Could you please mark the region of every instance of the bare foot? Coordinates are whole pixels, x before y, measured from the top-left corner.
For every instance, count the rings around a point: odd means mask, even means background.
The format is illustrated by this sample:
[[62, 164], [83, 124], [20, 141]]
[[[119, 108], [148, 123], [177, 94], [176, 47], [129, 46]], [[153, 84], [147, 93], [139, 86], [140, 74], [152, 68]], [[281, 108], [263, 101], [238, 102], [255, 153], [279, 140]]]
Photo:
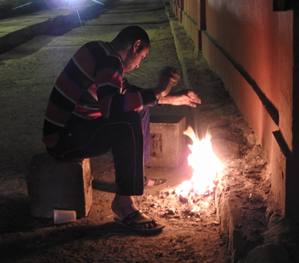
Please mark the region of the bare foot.
[[153, 186], [155, 184], [155, 180], [151, 179], [148, 179], [148, 182], [146, 186], [149, 187]]
[[154, 186], [158, 186], [166, 183], [167, 180], [165, 179], [150, 179], [146, 177], [145, 178], [145, 186], [143, 187], [148, 188]]
[[[134, 212], [138, 210], [138, 209], [134, 202], [133, 197], [129, 196], [124, 196], [116, 194], [111, 206], [112, 210], [120, 220], [124, 220], [126, 218]], [[136, 228], [154, 228], [158, 225], [155, 223], [146, 223], [142, 224], [136, 224]], [[149, 220], [150, 218], [141, 212], [138, 216], [133, 218], [132, 222], [145, 219]], [[127, 223], [130, 224], [130, 220], [128, 220]]]

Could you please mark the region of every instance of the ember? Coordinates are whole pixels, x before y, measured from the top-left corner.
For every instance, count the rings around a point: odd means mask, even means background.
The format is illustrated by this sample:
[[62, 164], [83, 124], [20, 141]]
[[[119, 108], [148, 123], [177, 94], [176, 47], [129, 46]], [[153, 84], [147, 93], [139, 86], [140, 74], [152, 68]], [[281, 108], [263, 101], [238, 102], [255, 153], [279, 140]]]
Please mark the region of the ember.
[[164, 217], [176, 219], [191, 219], [195, 220], [201, 218], [205, 218], [215, 213], [214, 199], [214, 195], [209, 195], [205, 196], [203, 195], [184, 198], [176, 193], [174, 189], [168, 189], [156, 193], [152, 195], [147, 196], [140, 204], [141, 209], [145, 212], [149, 210], [150, 211], [156, 211], [159, 216]]
[[193, 144], [189, 146], [191, 153], [188, 157], [188, 163], [193, 169], [193, 174], [191, 179], [182, 183], [182, 184], [177, 187], [175, 191], [180, 197], [181, 202], [188, 202], [188, 200], [193, 199], [197, 196], [202, 195], [209, 195], [214, 189], [216, 181], [222, 168], [219, 159], [215, 155], [212, 148], [210, 139], [212, 138], [208, 133], [205, 139], [199, 140], [196, 136], [192, 128], [188, 127], [188, 129], [183, 133], [192, 139]]

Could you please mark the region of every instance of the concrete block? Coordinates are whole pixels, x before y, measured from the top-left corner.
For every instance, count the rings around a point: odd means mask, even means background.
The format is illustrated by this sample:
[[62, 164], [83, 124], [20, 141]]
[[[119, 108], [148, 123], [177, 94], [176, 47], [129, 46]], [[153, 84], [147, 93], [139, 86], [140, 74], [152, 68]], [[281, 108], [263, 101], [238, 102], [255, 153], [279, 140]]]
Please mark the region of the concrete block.
[[151, 134], [151, 149], [150, 160], [147, 166], [160, 167], [176, 167], [181, 165], [184, 156], [186, 152], [186, 147], [185, 136], [183, 133], [186, 129], [186, 118], [181, 116], [165, 116], [151, 116], [150, 130]]
[[93, 177], [91, 176], [90, 163], [90, 159], [85, 159], [81, 162], [63, 162], [57, 161], [52, 158], [46, 153], [35, 155], [32, 159], [29, 172], [27, 175], [27, 183], [28, 193], [31, 200], [31, 215], [36, 217], [49, 218], [53, 218], [54, 214], [54, 209], [60, 210], [72, 210], [76, 211], [77, 219], [88, 215], [92, 202], [92, 183]]

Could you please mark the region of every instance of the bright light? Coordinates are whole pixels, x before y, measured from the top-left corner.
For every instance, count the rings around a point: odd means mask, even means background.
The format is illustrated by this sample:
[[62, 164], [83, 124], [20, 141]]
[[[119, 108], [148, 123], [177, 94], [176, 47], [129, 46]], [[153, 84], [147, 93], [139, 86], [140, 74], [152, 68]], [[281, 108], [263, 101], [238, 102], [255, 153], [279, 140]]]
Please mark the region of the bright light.
[[[87, 3], [89, 3], [93, 2], [101, 5], [105, 5], [101, 2], [96, 0], [44, 0], [44, 1], [49, 8], [54, 9], [58, 8], [60, 9], [64, 9], [75, 10], [77, 13], [77, 15], [81, 25], [82, 27], [82, 23], [79, 12], [78, 10], [82, 7]], [[12, 10], [21, 8], [25, 6], [27, 6], [33, 3], [34, 2], [28, 2], [28, 3], [12, 8]]]
[[89, 3], [94, 2], [98, 4], [105, 5], [99, 1], [95, 0], [45, 0], [46, 4], [51, 8], [55, 8], [70, 9], [77, 9], [81, 7], [87, 3]]
[[188, 181], [184, 182], [176, 188], [175, 192], [183, 197], [187, 197], [193, 195], [202, 195], [208, 192], [212, 192], [215, 185], [214, 183], [217, 179], [222, 167], [221, 163], [214, 153], [212, 148], [211, 141], [211, 137], [208, 133], [205, 138], [200, 141], [196, 136], [192, 128], [188, 127], [188, 129], [183, 133], [188, 136], [193, 140], [193, 144], [189, 146], [191, 153], [188, 157], [188, 163], [193, 169], [193, 174], [192, 178]]
[[65, 9], [77, 11], [76, 12], [81, 25], [82, 27], [82, 21], [79, 13], [79, 9], [83, 7], [85, 4], [94, 2], [95, 3], [102, 5], [104, 5], [104, 4], [96, 0], [44, 0], [48, 7], [54, 9], [58, 8], [61, 9]]

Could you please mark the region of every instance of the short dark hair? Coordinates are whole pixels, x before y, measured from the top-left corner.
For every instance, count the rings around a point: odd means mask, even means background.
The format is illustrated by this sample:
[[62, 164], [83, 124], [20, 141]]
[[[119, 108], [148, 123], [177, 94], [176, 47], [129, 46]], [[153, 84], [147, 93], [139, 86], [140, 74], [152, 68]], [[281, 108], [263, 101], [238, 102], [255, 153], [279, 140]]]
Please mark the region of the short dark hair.
[[150, 40], [148, 35], [146, 31], [140, 27], [138, 26], [129, 26], [120, 31], [120, 32], [116, 37], [115, 39], [121, 42], [126, 45], [128, 44], [133, 45], [137, 40], [141, 40], [141, 43], [138, 49], [138, 51], [140, 51], [144, 48], [146, 47], [150, 47]]

